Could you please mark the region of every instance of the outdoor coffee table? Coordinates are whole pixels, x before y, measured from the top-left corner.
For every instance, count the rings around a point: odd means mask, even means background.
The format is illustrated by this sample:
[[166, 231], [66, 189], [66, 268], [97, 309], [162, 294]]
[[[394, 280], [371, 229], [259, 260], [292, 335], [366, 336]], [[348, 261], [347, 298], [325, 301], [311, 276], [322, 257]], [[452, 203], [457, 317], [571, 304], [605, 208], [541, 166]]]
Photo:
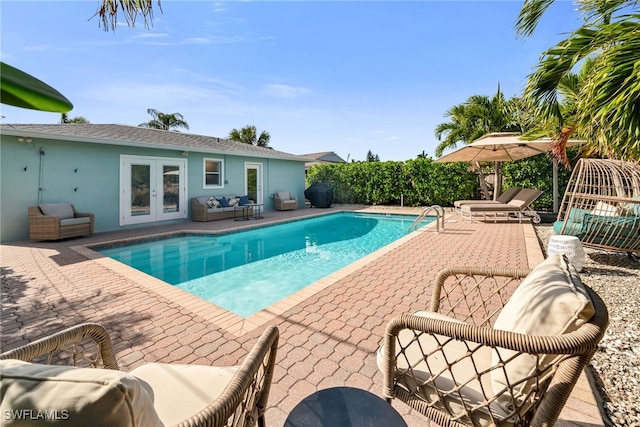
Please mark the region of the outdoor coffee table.
[[348, 387], [335, 387], [318, 391], [308, 396], [296, 405], [285, 421], [284, 427], [407, 427], [406, 423], [396, 410], [385, 400], [365, 390]]

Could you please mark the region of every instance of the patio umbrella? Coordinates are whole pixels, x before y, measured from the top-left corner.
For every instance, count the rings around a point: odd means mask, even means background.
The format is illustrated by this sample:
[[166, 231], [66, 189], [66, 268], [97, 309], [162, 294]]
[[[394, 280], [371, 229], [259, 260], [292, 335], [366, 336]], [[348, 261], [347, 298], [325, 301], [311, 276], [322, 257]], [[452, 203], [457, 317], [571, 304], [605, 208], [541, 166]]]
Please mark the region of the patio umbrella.
[[[514, 161], [541, 154], [551, 150], [552, 138], [543, 138], [529, 141], [521, 139], [519, 133], [503, 132], [501, 133], [492, 133], [485, 135], [471, 143], [436, 160], [436, 162], [477, 161], [490, 161], [497, 162]], [[553, 161], [553, 190], [554, 212], [558, 212], [558, 163], [555, 158]], [[571, 139], [567, 142], [567, 148], [581, 143], [585, 141]], [[498, 164], [496, 169], [499, 170]]]

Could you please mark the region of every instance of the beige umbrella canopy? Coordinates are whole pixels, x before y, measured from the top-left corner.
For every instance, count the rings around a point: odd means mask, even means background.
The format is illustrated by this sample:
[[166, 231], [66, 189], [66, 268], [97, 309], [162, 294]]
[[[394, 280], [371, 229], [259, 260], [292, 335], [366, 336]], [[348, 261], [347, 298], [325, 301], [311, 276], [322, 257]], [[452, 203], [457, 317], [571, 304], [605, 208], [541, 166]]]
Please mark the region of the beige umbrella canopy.
[[[508, 133], [492, 133], [485, 135], [471, 143], [436, 160], [438, 162], [473, 161], [497, 161], [501, 162], [518, 160], [548, 152], [551, 148], [552, 139], [548, 138], [537, 139], [530, 141], [520, 139], [520, 134], [516, 133]], [[567, 149], [584, 141], [579, 140], [569, 140], [567, 144]]]
[[[521, 139], [518, 133], [503, 132], [501, 133], [492, 133], [485, 135], [471, 143], [444, 156], [436, 160], [436, 162], [446, 162], [467, 161], [471, 162], [490, 161], [497, 162], [514, 161], [541, 154], [551, 150], [552, 138], [543, 138], [529, 141]], [[558, 167], [557, 160], [553, 159], [554, 168], [553, 173], [553, 188], [554, 212], [558, 212], [558, 180], [557, 173]], [[565, 147], [569, 148], [584, 142], [580, 140], [570, 139]]]

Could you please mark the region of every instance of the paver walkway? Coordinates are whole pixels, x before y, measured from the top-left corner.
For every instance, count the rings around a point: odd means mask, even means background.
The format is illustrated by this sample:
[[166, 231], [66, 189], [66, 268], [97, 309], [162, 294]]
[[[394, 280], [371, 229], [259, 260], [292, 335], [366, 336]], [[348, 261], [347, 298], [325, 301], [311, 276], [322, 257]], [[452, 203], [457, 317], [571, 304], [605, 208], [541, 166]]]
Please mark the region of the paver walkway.
[[[220, 310], [157, 280], [118, 267], [105, 259], [88, 257], [79, 245], [179, 230], [208, 231], [261, 224], [293, 217], [327, 213], [335, 210], [301, 209], [287, 212], [266, 212], [264, 220], [237, 224], [231, 220], [202, 223], [189, 222], [167, 226], [97, 234], [91, 237], [57, 242], [22, 242], [0, 246], [2, 281], [1, 349], [12, 348], [74, 324], [91, 321], [103, 324], [110, 332], [121, 368], [126, 371], [145, 362], [159, 361], [169, 363], [236, 364], [243, 359], [267, 324], [278, 325], [281, 335], [276, 369], [266, 417], [268, 426], [281, 427], [287, 415], [300, 400], [317, 390], [337, 386], [357, 387], [381, 395], [382, 376], [376, 366], [375, 353], [382, 339], [386, 323], [397, 314], [426, 308], [434, 277], [441, 268], [454, 265], [499, 266], [531, 268], [544, 259], [531, 224], [463, 222], [450, 217], [443, 232], [436, 234], [433, 229], [417, 232], [386, 249], [362, 260], [313, 288], [315, 293], [305, 293], [255, 321], [238, 326], [219, 314]], [[558, 425], [603, 425], [588, 382], [583, 379], [567, 404]], [[412, 427], [432, 425], [424, 418], [395, 401], [394, 406]]]

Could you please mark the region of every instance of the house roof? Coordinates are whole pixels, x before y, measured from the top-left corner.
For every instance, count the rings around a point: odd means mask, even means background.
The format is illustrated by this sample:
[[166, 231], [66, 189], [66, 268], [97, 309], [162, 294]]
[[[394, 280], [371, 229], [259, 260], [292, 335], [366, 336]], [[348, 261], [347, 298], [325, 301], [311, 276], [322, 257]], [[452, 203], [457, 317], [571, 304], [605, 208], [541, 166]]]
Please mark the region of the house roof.
[[304, 154], [304, 156], [310, 159], [314, 164], [327, 163], [346, 163], [344, 159], [343, 159], [334, 152], [321, 152], [317, 153]]
[[216, 154], [243, 155], [264, 158], [274, 158], [305, 162], [310, 161], [308, 157], [242, 143], [221, 138], [185, 133], [146, 128], [128, 125], [110, 124], [1, 124], [0, 129], [1, 134], [35, 139], [41, 138], [102, 144], [169, 149]]

